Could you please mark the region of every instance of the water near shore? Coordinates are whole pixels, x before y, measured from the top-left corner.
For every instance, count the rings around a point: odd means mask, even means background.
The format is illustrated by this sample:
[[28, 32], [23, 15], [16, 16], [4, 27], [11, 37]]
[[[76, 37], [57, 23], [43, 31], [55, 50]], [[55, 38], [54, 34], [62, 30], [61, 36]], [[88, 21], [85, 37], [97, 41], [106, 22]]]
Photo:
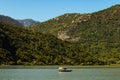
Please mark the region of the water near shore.
[[86, 67], [82, 68], [83, 67], [79, 68], [70, 67], [68, 68], [74, 70], [71, 72], [64, 72], [62, 73], [58, 72], [57, 66], [51, 67], [46, 67], [48, 66], [44, 67], [45, 66], [41, 67], [37, 66], [35, 67], [31, 67], [33, 66], [29, 67], [28, 66], [26, 67], [22, 67], [24, 68], [19, 67], [15, 67], [3, 68], [0, 69], [0, 80], [120, 80], [120, 68], [108, 68], [98, 67], [100, 68], [96, 67], [97, 68], [93, 67], [94, 68], [90, 67]]

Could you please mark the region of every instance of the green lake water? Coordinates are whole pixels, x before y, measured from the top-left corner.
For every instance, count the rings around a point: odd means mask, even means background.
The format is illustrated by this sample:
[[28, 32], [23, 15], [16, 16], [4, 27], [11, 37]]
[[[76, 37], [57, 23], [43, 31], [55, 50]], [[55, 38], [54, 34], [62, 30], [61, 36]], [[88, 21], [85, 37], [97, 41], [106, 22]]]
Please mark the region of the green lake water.
[[4, 68], [6, 69], [1, 68], [0, 71], [0, 80], [120, 80], [120, 68], [78, 68], [76, 69], [72, 68], [72, 72], [58, 72], [58, 69], [56, 68], [52, 69], [54, 68], [35, 68], [37, 69], [33, 68], [32, 70], [32, 68], [26, 69], [28, 68], [19, 69], [7, 68], [9, 69]]

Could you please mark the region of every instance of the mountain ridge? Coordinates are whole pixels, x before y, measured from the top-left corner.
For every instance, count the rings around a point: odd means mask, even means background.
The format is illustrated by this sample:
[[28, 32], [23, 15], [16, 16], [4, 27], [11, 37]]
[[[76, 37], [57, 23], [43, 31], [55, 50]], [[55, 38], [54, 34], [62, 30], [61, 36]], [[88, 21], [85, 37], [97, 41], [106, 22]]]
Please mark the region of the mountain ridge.
[[0, 15], [0, 21], [4, 23], [9, 24], [15, 26], [23, 27], [23, 25], [16, 20], [8, 16]]
[[15, 19], [11, 17], [2, 15], [0, 15], [0, 22], [1, 22], [11, 25], [21, 27], [25, 27], [30, 26], [34, 24], [39, 23], [39, 22], [32, 19]]
[[[92, 54], [97, 57], [101, 57], [99, 58], [103, 60], [107, 59], [111, 61], [110, 62], [113, 60], [118, 60], [119, 63], [120, 57], [120, 46], [119, 48], [120, 40], [120, 5], [115, 5], [113, 6], [108, 8], [100, 11], [89, 14], [77, 14], [79, 13], [71, 14], [65, 14], [61, 16], [59, 16], [54, 19], [54, 18], [42, 23], [35, 25], [29, 28], [35, 32], [39, 32], [47, 34], [50, 34], [55, 36], [60, 39], [64, 41], [68, 41], [76, 44], [81, 47], [89, 53]], [[111, 59], [108, 58], [112, 57], [111, 58]], [[74, 22], [75, 20], [75, 24]]]
[[[71, 36], [71, 41], [72, 39], [72, 38], [76, 37], [68, 34], [72, 34], [71, 33], [72, 32], [75, 32], [73, 31], [72, 30], [74, 30], [76, 26], [79, 26], [76, 24], [80, 24], [83, 23], [81, 24], [85, 23], [84, 24], [88, 22], [89, 19], [90, 21], [92, 15], [92, 19], [94, 20], [93, 18], [97, 17], [96, 14], [99, 14], [97, 15], [101, 14], [101, 13], [104, 15], [98, 16], [98, 18], [98, 19], [102, 18], [102, 21], [104, 17], [106, 19], [107, 16], [111, 16], [111, 18], [108, 19], [112, 19], [112, 16], [114, 14], [115, 14], [115, 11], [114, 12], [113, 14], [111, 11], [116, 10], [116, 11], [120, 11], [119, 10], [120, 5], [116, 5], [114, 6], [113, 6], [109, 8], [96, 12], [95, 12], [91, 14], [86, 14], [72, 13], [73, 14], [68, 13], [57, 17], [41, 23], [31, 26], [31, 28], [32, 30], [44, 33], [48, 33], [54, 35], [59, 38], [63, 40], [67, 40], [69, 38], [69, 41]], [[64, 33], [65, 34], [67, 35], [65, 37], [68, 36], [70, 37], [67, 38], [64, 38]], [[99, 20], [96, 20], [95, 24], [96, 23], [100, 23], [98, 22], [97, 21]], [[105, 15], [104, 12], [107, 12]], [[119, 14], [119, 13], [120, 12], [116, 13]], [[70, 30], [72, 31], [70, 33], [70, 31]], [[63, 38], [61, 37], [62, 35], [63, 37]], [[108, 14], [110, 13], [111, 15]], [[106, 18], [105, 16], [106, 14]]]

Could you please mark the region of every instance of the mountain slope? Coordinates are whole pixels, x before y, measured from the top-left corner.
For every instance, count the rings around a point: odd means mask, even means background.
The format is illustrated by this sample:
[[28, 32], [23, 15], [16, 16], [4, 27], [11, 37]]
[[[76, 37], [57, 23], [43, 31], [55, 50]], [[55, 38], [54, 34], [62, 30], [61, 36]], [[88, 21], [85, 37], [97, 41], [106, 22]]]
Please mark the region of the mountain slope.
[[[109, 56], [107, 53], [104, 57], [106, 59], [100, 58], [104, 55], [97, 55], [96, 57], [96, 54], [92, 54], [89, 52], [87, 50], [83, 45], [79, 44], [71, 43], [57, 39], [56, 37], [46, 34], [39, 33], [30, 31], [31, 30], [23, 29], [25, 28], [16, 27], [6, 24], [0, 22], [0, 65], [8, 65], [12, 64], [17, 65], [96, 65], [94, 64], [101, 65], [114, 63], [118, 63], [119, 61], [119, 59], [118, 54], [111, 54], [113, 56]], [[113, 52], [115, 53], [115, 51]]]
[[110, 30], [115, 29], [119, 29], [120, 23], [120, 13], [119, 15], [120, 11], [120, 5], [115, 5], [117, 6], [114, 6], [110, 8], [104, 10], [94, 13], [91, 14], [91, 19], [88, 20], [90, 21], [79, 23], [76, 25], [75, 24], [76, 28], [74, 28], [74, 33], [73, 30], [72, 32], [73, 28], [71, 29], [70, 33], [73, 32], [72, 34], [74, 35], [75, 33], [75, 35], [80, 33], [78, 32], [82, 30], [79, 29], [86, 28], [87, 30], [86, 31], [89, 29], [95, 29], [95, 28], [99, 30], [99, 28], [104, 29], [109, 29], [107, 30], [112, 29]]
[[[67, 65], [84, 64], [107, 64], [107, 63], [100, 60], [96, 58], [94, 58], [88, 53], [87, 53], [84, 51], [79, 47], [74, 44], [64, 41], [62, 41], [53, 36], [39, 33], [33, 32], [23, 28], [11, 26], [12, 25], [5, 24], [0, 22], [0, 65], [8, 65], [12, 64], [17, 65]], [[90, 60], [92, 61], [89, 61]]]
[[73, 36], [74, 35], [76, 37], [80, 37], [79, 40], [79, 44], [81, 44], [85, 46], [88, 50], [88, 52], [93, 53], [91, 54], [96, 54], [98, 57], [98, 55], [100, 56], [102, 55], [104, 60], [104, 58], [106, 55], [109, 59], [109, 57], [113, 57], [113, 58], [109, 60], [117, 59], [120, 59], [120, 30], [120, 5], [115, 5], [117, 6], [113, 6], [107, 9], [91, 14], [91, 18], [86, 22], [78, 23], [77, 25], [73, 25], [76, 27], [69, 29], [69, 30], [67, 34], [69, 34], [69, 36]]
[[80, 40], [81, 34], [85, 33], [84, 30], [95, 29], [95, 28], [99, 30], [97, 27], [102, 26], [102, 28], [106, 28], [105, 26], [109, 26], [107, 28], [111, 28], [112, 25], [115, 29], [117, 25], [118, 27], [120, 23], [120, 18], [119, 14], [120, 10], [118, 9], [120, 9], [120, 5], [116, 5], [114, 6], [113, 6], [107, 9], [97, 12], [90, 14], [76, 14], [78, 13], [70, 14], [65, 14], [61, 16], [54, 18], [45, 22], [36, 24], [31, 27], [31, 29], [38, 32], [47, 33], [54, 35], [59, 38], [63, 40], [78, 41]]
[[[59, 16], [58, 21], [60, 17], [61, 18], [60, 21], [57, 22], [57, 20], [50, 20], [33, 26], [32, 29], [33, 30], [35, 31], [44, 33], [49, 34], [49, 33], [56, 36], [57, 37], [63, 40], [69, 41], [75, 43], [77, 43], [83, 49], [87, 52], [91, 54], [95, 57], [99, 57], [99, 59], [104, 61], [108, 60], [110, 62], [114, 63], [119, 62], [120, 58], [120, 23], [120, 5], [116, 5], [107, 9], [93, 13], [89, 14], [85, 14], [86, 16], [85, 19], [83, 18], [82, 17], [80, 21], [78, 18], [80, 18], [83, 14], [82, 14], [78, 16], [74, 19], [74, 18], [76, 14], [70, 14], [66, 17], [63, 15], [65, 17]], [[68, 24], [68, 27], [63, 27], [65, 26], [61, 23]], [[75, 19], [78, 19], [75, 24], [74, 22], [72, 23], [73, 20], [77, 20]], [[51, 26], [55, 24], [57, 26]], [[70, 22], [70, 23], [68, 22], [69, 20]], [[70, 19], [68, 18], [71, 17]], [[64, 20], [66, 21], [63, 21]]]
[[31, 29], [39, 32], [52, 34], [56, 36], [58, 35], [58, 32], [65, 30], [71, 27], [71, 25], [76, 24], [78, 22], [87, 21], [90, 17], [90, 15], [88, 14], [79, 14], [75, 13], [71, 14], [67, 13], [67, 14], [62, 15], [52, 19], [45, 22], [36, 24], [30, 27]]
[[15, 26], [23, 27], [23, 25], [16, 20], [10, 17], [2, 15], [0, 15], [0, 22], [1, 22]]
[[[31, 27], [25, 28], [16, 27], [3, 23], [0, 22], [0, 64], [10, 64], [37, 65], [92, 65], [99, 64], [97, 65], [112, 64], [116, 64], [120, 63], [120, 11], [120, 4], [104, 10], [90, 14], [66, 14], [53, 19], [49, 20], [45, 22], [36, 24]], [[57, 39], [59, 38], [63, 40], [61, 40]]]

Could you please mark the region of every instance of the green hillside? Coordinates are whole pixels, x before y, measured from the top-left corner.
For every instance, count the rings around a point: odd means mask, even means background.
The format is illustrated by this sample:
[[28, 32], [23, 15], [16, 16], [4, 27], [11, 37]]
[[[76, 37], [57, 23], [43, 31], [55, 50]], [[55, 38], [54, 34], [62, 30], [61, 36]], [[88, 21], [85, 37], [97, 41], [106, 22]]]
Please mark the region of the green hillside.
[[101, 58], [105, 59], [105, 57], [110, 60], [112, 61], [113, 60], [120, 60], [120, 13], [119, 15], [120, 11], [120, 5], [115, 5], [117, 6], [113, 6], [107, 9], [97, 12], [96, 12], [92, 14], [91, 15], [90, 19], [86, 22], [79, 23], [73, 28], [69, 29], [68, 33], [66, 34], [69, 34], [71, 36], [79, 37], [79, 39], [78, 43], [82, 45], [88, 49], [88, 52], [92, 54], [95, 54], [97, 56], [101, 56]]
[[[118, 9], [120, 9], [120, 5], [116, 5], [114, 6], [113, 6], [107, 9], [97, 12], [89, 14], [82, 14], [74, 13], [72, 14], [68, 13], [57, 17], [41, 23], [36, 24], [30, 27], [28, 27], [34, 31], [50, 34], [54, 35], [59, 38], [59, 35], [61, 35], [65, 33], [69, 36], [69, 38], [65, 38], [64, 40], [71, 40], [77, 37], [81, 37], [81, 34], [86, 33], [85, 31], [94, 31], [90, 29], [98, 29], [98, 30], [100, 29], [96, 27], [102, 26], [100, 27], [104, 29], [106, 28], [105, 26], [107, 26], [107, 28], [112, 28], [110, 27], [113, 26], [115, 28], [114, 26], [119, 26], [120, 22], [120, 18], [119, 14], [120, 10]], [[89, 32], [88, 34], [90, 35]], [[62, 37], [64, 38], [64, 36]]]
[[67, 13], [66, 14], [59, 16], [55, 18], [49, 20], [45, 22], [40, 23], [33, 25], [30, 27], [31, 29], [36, 31], [39, 32], [52, 34], [56, 36], [58, 35], [56, 34], [60, 31], [66, 30], [67, 29], [71, 27], [72, 27], [72, 25], [77, 23], [78, 22], [83, 22], [81, 21], [89, 19], [90, 15], [88, 14], [81, 14], [75, 13], [71, 14]]
[[79, 14], [75, 13], [71, 14], [65, 14], [47, 21], [45, 22], [36, 24], [30, 27], [24, 28], [17, 27], [0, 22], [0, 65], [52, 65], [94, 65], [115, 64], [120, 64], [120, 13], [120, 5], [116, 5], [107, 9], [97, 12], [89, 14]]
[[92, 64], [108, 64], [105, 62], [100, 60], [86, 52], [79, 47], [75, 45], [75, 44], [60, 40], [53, 36], [49, 35], [47, 35], [39, 33], [33, 33], [33, 32], [23, 28], [11, 26], [3, 23], [0, 23], [0, 65], [20, 65], [74, 65], [87, 64], [85, 65]]
[[[48, 34], [50, 33], [50, 34], [54, 35], [60, 39], [63, 40], [75, 43], [76, 44], [88, 53], [94, 56], [95, 57], [99, 58], [101, 60], [106, 61], [106, 60], [113, 63], [119, 63], [120, 61], [120, 5], [116, 5], [107, 9], [96, 12], [89, 14], [66, 14], [58, 17], [54, 19], [49, 20], [45, 22], [35, 25], [31, 27], [30, 28], [34, 31], [40, 32]], [[64, 26], [63, 24], [64, 22]], [[55, 25], [57, 26], [54, 26]], [[65, 26], [66, 25], [68, 26]]]

